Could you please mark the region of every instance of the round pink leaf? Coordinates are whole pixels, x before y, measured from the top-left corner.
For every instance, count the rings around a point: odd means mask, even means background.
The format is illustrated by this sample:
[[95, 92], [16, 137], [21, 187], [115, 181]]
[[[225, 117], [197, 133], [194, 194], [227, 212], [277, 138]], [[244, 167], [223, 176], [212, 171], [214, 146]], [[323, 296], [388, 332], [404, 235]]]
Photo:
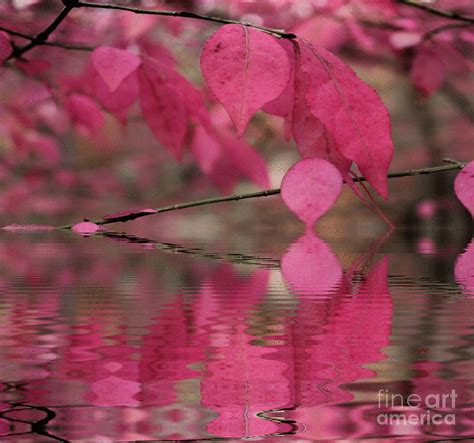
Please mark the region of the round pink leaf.
[[470, 213], [474, 219], [474, 161], [471, 161], [460, 171], [455, 180], [454, 184], [454, 188], [456, 195], [461, 202], [467, 209]]
[[201, 56], [201, 68], [205, 79], [210, 89], [227, 111], [235, 124], [239, 136], [243, 134], [252, 115], [265, 104], [277, 98], [285, 89], [288, 83], [291, 71], [289, 58], [287, 52], [278, 42], [276, 38], [257, 30], [239, 25], [225, 25], [212, 35], [206, 43]]
[[105, 46], [101, 46], [93, 51], [91, 57], [92, 63], [95, 68], [106, 84], [107, 84], [111, 91], [115, 91], [124, 79], [127, 77], [137, 69], [141, 62], [139, 56], [126, 50]]
[[83, 235], [88, 235], [96, 233], [99, 229], [99, 225], [96, 224], [88, 221], [84, 221], [76, 224], [72, 227], [72, 230], [77, 233]]
[[308, 227], [312, 227], [317, 220], [335, 203], [341, 191], [343, 180], [341, 175], [337, 168], [327, 161], [319, 158], [308, 158], [298, 162], [290, 168], [282, 180], [281, 189], [281, 195], [283, 200], [290, 210], [296, 214]]

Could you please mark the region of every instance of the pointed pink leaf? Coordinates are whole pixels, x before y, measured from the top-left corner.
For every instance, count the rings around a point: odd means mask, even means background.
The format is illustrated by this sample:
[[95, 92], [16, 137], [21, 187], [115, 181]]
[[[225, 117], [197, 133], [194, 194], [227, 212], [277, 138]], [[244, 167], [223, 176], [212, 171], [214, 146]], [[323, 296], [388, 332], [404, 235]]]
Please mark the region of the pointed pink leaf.
[[191, 146], [191, 150], [199, 165], [201, 170], [208, 175], [213, 172], [222, 155], [222, 147], [217, 138], [212, 136], [208, 131], [201, 126], [197, 126], [194, 131], [193, 140]]
[[459, 172], [455, 180], [454, 184], [454, 188], [456, 195], [461, 202], [467, 209], [470, 213], [474, 219], [474, 161], [471, 161]]
[[323, 48], [313, 46], [306, 42], [300, 40], [300, 69], [307, 74], [308, 85], [306, 98], [312, 114], [321, 121], [334, 139], [342, 155], [348, 159], [354, 161], [376, 191], [385, 198], [388, 198], [387, 181], [387, 172], [393, 156], [393, 143], [391, 137], [391, 128], [389, 114], [383, 103], [373, 89], [357, 77], [355, 73], [335, 56]]
[[296, 214], [309, 228], [335, 203], [341, 191], [343, 182], [341, 174], [332, 164], [325, 160], [317, 158], [309, 158], [300, 161], [291, 167], [282, 180], [281, 189], [281, 197], [290, 210]]
[[228, 134], [221, 136], [225, 154], [243, 177], [250, 179], [253, 183], [262, 188], [266, 188], [270, 186], [267, 164], [264, 157], [257, 150], [242, 139], [237, 139], [235, 136], [231, 135], [229, 130]]
[[263, 106], [262, 110], [270, 114], [285, 117], [291, 114], [293, 109], [294, 93], [295, 84], [294, 86], [295, 70], [295, 59], [294, 46], [292, 42], [286, 39], [283, 39], [278, 42], [287, 52], [290, 63], [290, 74], [288, 84], [282, 93], [275, 99], [267, 103]]
[[455, 264], [455, 268], [454, 272], [456, 280], [464, 288], [467, 293], [474, 295], [474, 239], [471, 239], [470, 243], [464, 252], [458, 256]]
[[[345, 158], [338, 149], [334, 140], [319, 119], [312, 114], [309, 108], [305, 97], [307, 85], [307, 75], [300, 70], [297, 74], [295, 80], [294, 105], [292, 113], [292, 131], [300, 154], [303, 158], [314, 157], [322, 158], [331, 162], [339, 169], [344, 179], [346, 180], [352, 161]], [[352, 185], [352, 180], [347, 180], [347, 182]]]
[[165, 147], [178, 159], [182, 158], [185, 137], [187, 130], [187, 122], [188, 112], [180, 94], [177, 90], [178, 86], [175, 81], [176, 77], [171, 68], [149, 62], [144, 62], [138, 70], [140, 104], [146, 123], [159, 141]]
[[446, 69], [439, 56], [439, 55], [426, 45], [422, 45], [418, 48], [412, 63], [410, 74], [410, 79], [418, 90], [425, 96], [429, 96], [438, 90], [443, 84], [446, 74]]
[[111, 91], [115, 91], [123, 80], [138, 68], [141, 62], [139, 57], [135, 54], [126, 50], [116, 48], [107, 46], [101, 46], [93, 51], [91, 56], [92, 64], [110, 89]]
[[139, 90], [136, 73], [134, 72], [122, 81], [115, 91], [111, 91], [100, 75], [97, 75], [94, 80], [94, 94], [99, 103], [109, 112], [115, 115], [123, 123], [125, 123], [127, 111], [137, 98]]
[[227, 111], [235, 124], [239, 136], [243, 134], [253, 114], [265, 104], [279, 96], [287, 86], [290, 75], [290, 64], [287, 53], [274, 37], [254, 29], [239, 25], [225, 25], [212, 35], [206, 43], [201, 56], [201, 68], [208, 86]]
[[281, 259], [281, 271], [284, 278], [292, 290], [300, 294], [322, 294], [327, 293], [337, 287], [341, 280], [343, 274], [341, 265], [336, 257], [325, 242], [317, 237], [312, 231], [308, 229], [303, 236], [298, 239], [291, 245]]
[[99, 130], [104, 125], [104, 117], [102, 112], [94, 101], [90, 98], [81, 94], [72, 94], [65, 99], [65, 106], [69, 112], [74, 123], [80, 127], [85, 128], [88, 132], [93, 133]]
[[96, 224], [88, 221], [84, 221], [74, 225], [72, 228], [72, 231], [82, 235], [88, 235], [92, 234], [96, 232], [100, 229], [99, 225]]
[[13, 49], [11, 44], [10, 39], [6, 33], [2, 32], [0, 32], [0, 66], [6, 61], [12, 52]]

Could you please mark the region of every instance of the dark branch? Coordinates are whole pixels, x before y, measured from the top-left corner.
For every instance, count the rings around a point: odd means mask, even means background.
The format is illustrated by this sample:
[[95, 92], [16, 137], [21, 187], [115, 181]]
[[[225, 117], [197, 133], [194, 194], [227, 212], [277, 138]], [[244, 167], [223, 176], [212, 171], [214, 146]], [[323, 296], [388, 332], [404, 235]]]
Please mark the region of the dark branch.
[[[232, 201], [254, 198], [263, 197], [280, 194], [280, 188], [275, 188], [251, 193], [241, 194], [237, 194], [194, 201], [177, 204], [158, 208], [153, 211], [146, 210], [144, 211], [130, 212], [123, 215], [109, 216], [92, 222], [98, 225], [104, 225], [119, 222], [125, 222], [134, 219], [165, 212], [218, 203]], [[452, 170], [461, 169], [466, 165], [466, 162], [460, 162], [456, 160], [446, 159], [447, 164], [432, 167], [428, 167], [417, 169], [412, 169], [389, 173], [387, 178], [397, 178], [402, 177], [424, 175]], [[367, 181], [366, 177], [359, 177], [353, 180], [359, 182]], [[57, 228], [60, 229], [71, 229], [73, 225], [68, 225]]]
[[85, 7], [103, 9], [110, 9], [126, 11], [138, 14], [142, 14], [166, 16], [175, 17], [190, 18], [209, 21], [224, 24], [238, 24], [253, 28], [282, 38], [292, 39], [296, 38], [296, 34], [285, 32], [284, 30], [268, 28], [255, 25], [245, 22], [217, 17], [207, 16], [185, 11], [168, 11], [143, 9], [113, 4], [78, 1], [75, 7]]
[[[90, 46], [84, 45], [80, 45], [62, 42], [55, 41], [49, 42], [51, 41], [44, 41], [37, 44], [56, 47], [67, 49], [85, 51], [91, 51], [96, 48]], [[7, 28], [3, 26], [0, 26], [0, 30], [14, 36], [22, 38], [30, 41], [34, 41], [36, 37], [31, 35], [26, 34]]]
[[398, 0], [398, 3], [408, 6], [412, 7], [417, 8], [431, 14], [448, 19], [463, 21], [474, 25], [474, 17], [463, 15], [458, 13], [439, 9], [429, 6], [426, 4], [419, 3], [413, 0]]
[[65, 3], [65, 5], [61, 11], [45, 30], [36, 35], [29, 43], [24, 46], [16, 48], [12, 53], [9, 58], [9, 59], [22, 57], [21, 56], [25, 53], [30, 50], [39, 45], [44, 45], [47, 41], [50, 36], [57, 28], [71, 11], [75, 8], [76, 2], [72, 1]]

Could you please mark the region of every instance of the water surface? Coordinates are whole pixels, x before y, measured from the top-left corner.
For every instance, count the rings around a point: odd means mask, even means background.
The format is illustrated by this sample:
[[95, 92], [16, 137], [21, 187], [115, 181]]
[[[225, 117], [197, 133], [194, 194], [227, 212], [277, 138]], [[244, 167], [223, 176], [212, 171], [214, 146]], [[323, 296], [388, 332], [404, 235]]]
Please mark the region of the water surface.
[[440, 245], [426, 236], [408, 240], [401, 234], [355, 243], [342, 238], [323, 240], [308, 232], [290, 244], [274, 233], [249, 236], [236, 247], [221, 238], [203, 243], [183, 239], [162, 239], [161, 243], [138, 237], [113, 234], [88, 238], [65, 233], [3, 233], [0, 238], [0, 441], [33, 441], [202, 440], [250, 438], [267, 441], [291, 441], [378, 438], [409, 439], [474, 438], [474, 333], [473, 243]]

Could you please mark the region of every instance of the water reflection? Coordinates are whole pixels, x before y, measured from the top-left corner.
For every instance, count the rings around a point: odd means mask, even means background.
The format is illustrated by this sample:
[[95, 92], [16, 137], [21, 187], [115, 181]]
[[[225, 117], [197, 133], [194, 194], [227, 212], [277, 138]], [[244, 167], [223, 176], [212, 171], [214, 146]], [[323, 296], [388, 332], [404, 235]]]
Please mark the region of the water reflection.
[[[219, 243], [204, 245], [180, 245], [109, 232], [105, 237], [76, 238], [53, 235], [4, 237], [0, 248], [1, 284], [0, 311], [0, 439], [53, 440], [170, 440], [255, 437], [284, 435], [286, 440], [414, 436], [473, 436], [472, 416], [472, 297], [464, 297], [454, 283], [407, 276], [396, 249], [381, 255], [378, 243], [363, 255], [343, 253], [339, 259], [328, 244], [308, 231], [291, 245], [280, 259], [270, 254], [228, 251]], [[380, 422], [379, 415], [400, 410], [399, 405], [381, 405], [378, 392], [399, 393], [405, 403], [412, 393], [425, 399], [429, 394], [448, 394], [453, 388], [457, 396], [454, 407], [439, 408], [443, 413], [456, 412], [456, 424], [402, 426]], [[473, 243], [456, 261], [456, 280], [469, 294]], [[419, 256], [408, 255], [409, 266], [418, 266]], [[422, 415], [426, 404], [409, 411]]]

